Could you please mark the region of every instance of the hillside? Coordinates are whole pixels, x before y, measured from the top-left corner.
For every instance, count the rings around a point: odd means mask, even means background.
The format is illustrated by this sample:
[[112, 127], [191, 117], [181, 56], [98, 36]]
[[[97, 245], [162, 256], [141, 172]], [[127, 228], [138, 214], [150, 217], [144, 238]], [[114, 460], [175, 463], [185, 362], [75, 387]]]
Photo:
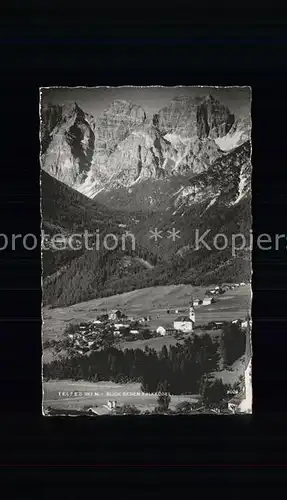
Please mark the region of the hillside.
[[[125, 228], [119, 227], [120, 214], [109, 213], [107, 210], [53, 179], [43, 175], [42, 181], [43, 191], [43, 228], [48, 235], [60, 232], [62, 223], [62, 232], [67, 235], [75, 231], [82, 231], [84, 227], [92, 231], [98, 228], [105, 235], [109, 233], [116, 235], [119, 245], [114, 251], [107, 250], [101, 246], [96, 250], [80, 250], [43, 251], [43, 271], [44, 279], [43, 296], [44, 304], [50, 304], [54, 306], [63, 306], [83, 301], [95, 297], [108, 296], [150, 286], [155, 286], [176, 283], [208, 284], [219, 280], [232, 281], [250, 279], [250, 252], [242, 250], [232, 257], [230, 247], [223, 251], [219, 251], [211, 246], [211, 250], [203, 248], [197, 250], [193, 249], [195, 229], [202, 235], [208, 227], [213, 229], [205, 241], [212, 245], [213, 235], [219, 232], [229, 235], [233, 233], [243, 232], [247, 237], [250, 225], [250, 199], [244, 198], [238, 203], [224, 209], [218, 204], [210, 211], [206, 210], [199, 221], [198, 212], [203, 209], [198, 207], [195, 211], [190, 206], [185, 213], [190, 222], [188, 226], [178, 213], [170, 219], [167, 214], [132, 215], [127, 219], [123, 219]], [[175, 242], [165, 237], [156, 243], [150, 238], [149, 227], [156, 227], [165, 232], [174, 227], [180, 231], [181, 238]], [[127, 237], [125, 251], [121, 247], [121, 239], [125, 230], [130, 230], [135, 236], [135, 247], [133, 251]], [[52, 183], [53, 198], [48, 195]]]
[[[46, 237], [50, 238], [56, 234], [64, 234], [67, 238], [76, 232], [80, 235], [86, 230], [91, 234], [99, 231], [99, 245], [95, 245], [95, 237], [88, 240], [90, 250], [86, 249], [83, 240], [81, 246], [77, 250], [71, 249], [67, 244], [67, 249], [58, 249], [44, 248], [42, 254], [44, 283], [43, 284], [43, 304], [58, 305], [66, 305], [86, 300], [92, 297], [113, 294], [122, 288], [135, 289], [140, 281], [143, 285], [153, 281], [153, 269], [160, 261], [156, 254], [137, 243], [133, 251], [131, 238], [125, 238], [125, 249], [122, 243], [126, 225], [118, 223], [129, 222], [124, 217], [114, 212], [110, 212], [105, 208], [94, 202], [43, 172], [41, 180], [42, 190], [42, 212], [43, 216], [42, 225]], [[108, 250], [103, 244], [103, 238], [108, 234], [113, 234], [118, 240], [118, 247], [113, 250]]]
[[[109, 296], [141, 288], [172, 284], [208, 285], [220, 281], [248, 281], [251, 273], [249, 242], [251, 223], [251, 163], [250, 120], [235, 116], [227, 107], [210, 95], [193, 99], [184, 96], [174, 99], [149, 120], [143, 108], [127, 101], [116, 100], [96, 119], [81, 109], [78, 104], [43, 106], [41, 114], [41, 151], [42, 227], [49, 241], [54, 234], [61, 233], [67, 237], [79, 232], [77, 247], [58, 250], [43, 249], [43, 302], [54, 307], [68, 305], [98, 297]], [[246, 238], [247, 246], [233, 254], [231, 246], [231, 236], [239, 233]], [[223, 234], [227, 241], [226, 249], [220, 250], [213, 244], [216, 234]], [[196, 248], [196, 233], [199, 237], [207, 231], [205, 242], [209, 247]], [[105, 247], [104, 242], [107, 234], [112, 234], [116, 244], [113, 250]], [[89, 251], [84, 245], [83, 235], [85, 231], [92, 233]], [[156, 228], [160, 235], [157, 240], [151, 235]], [[134, 239], [126, 237], [124, 248], [122, 241], [128, 231]]]

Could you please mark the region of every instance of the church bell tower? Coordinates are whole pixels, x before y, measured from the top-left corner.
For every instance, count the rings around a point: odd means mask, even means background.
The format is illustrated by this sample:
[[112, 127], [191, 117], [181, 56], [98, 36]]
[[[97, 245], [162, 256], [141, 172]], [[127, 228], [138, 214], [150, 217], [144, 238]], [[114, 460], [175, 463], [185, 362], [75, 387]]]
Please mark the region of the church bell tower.
[[193, 298], [192, 296], [191, 300], [189, 312], [189, 317], [192, 322], [193, 322], [193, 327], [195, 324], [195, 312], [194, 307]]

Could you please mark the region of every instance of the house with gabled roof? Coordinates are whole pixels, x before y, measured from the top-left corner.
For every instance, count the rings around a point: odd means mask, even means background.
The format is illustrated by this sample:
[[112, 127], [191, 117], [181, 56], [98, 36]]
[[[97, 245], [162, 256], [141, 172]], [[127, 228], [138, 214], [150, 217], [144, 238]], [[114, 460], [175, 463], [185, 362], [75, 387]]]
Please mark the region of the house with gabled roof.
[[108, 316], [109, 319], [112, 320], [119, 320], [123, 316], [122, 312], [118, 309], [113, 309], [115, 310], [111, 310]]
[[159, 326], [156, 330], [156, 331], [158, 334], [163, 336], [167, 334], [167, 327], [160, 325], [162, 326]]
[[212, 305], [210, 304], [214, 303], [214, 298], [212, 297], [204, 297], [203, 302], [202, 301], [203, 306], [208, 305]]

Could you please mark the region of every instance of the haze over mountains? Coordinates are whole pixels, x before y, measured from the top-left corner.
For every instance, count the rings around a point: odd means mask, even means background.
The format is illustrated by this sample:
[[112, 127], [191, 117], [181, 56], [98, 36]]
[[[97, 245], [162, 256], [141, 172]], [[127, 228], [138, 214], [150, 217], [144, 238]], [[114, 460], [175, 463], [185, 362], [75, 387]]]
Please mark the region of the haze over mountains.
[[[109, 221], [117, 229], [122, 224], [136, 235], [139, 253], [128, 256], [133, 259], [141, 258], [149, 264], [149, 252], [153, 263], [153, 278], [163, 284], [177, 280], [208, 282], [217, 276], [221, 279], [246, 279], [250, 274], [250, 256], [243, 252], [236, 260], [223, 252], [195, 252], [192, 247], [191, 236], [195, 228], [232, 231], [247, 233], [251, 226], [251, 210], [250, 206], [251, 188], [251, 121], [249, 116], [238, 116], [219, 100], [212, 95], [195, 96], [185, 95], [182, 88], [182, 96], [177, 96], [151, 116], [139, 104], [120, 99], [116, 99], [96, 117], [83, 111], [77, 103], [54, 104], [44, 103], [41, 108], [41, 164], [43, 171], [43, 223], [49, 218], [49, 228], [61, 224], [60, 209], [50, 210], [45, 200], [52, 199], [65, 206], [65, 219], [71, 222], [69, 229], [85, 225], [98, 224], [102, 227]], [[137, 259], [125, 267], [124, 291], [137, 286], [139, 279], [134, 279], [138, 272], [141, 284], [152, 279], [150, 269]], [[181, 238], [176, 242], [166, 239], [156, 244], [147, 233], [150, 227], [168, 231], [174, 227], [181, 231]], [[100, 286], [92, 283], [88, 293], [95, 296], [107, 289], [104, 276]], [[114, 270], [123, 257], [116, 256], [115, 251], [113, 266]], [[157, 274], [159, 260], [166, 270], [162, 266]], [[128, 284], [131, 274], [133, 285]]]

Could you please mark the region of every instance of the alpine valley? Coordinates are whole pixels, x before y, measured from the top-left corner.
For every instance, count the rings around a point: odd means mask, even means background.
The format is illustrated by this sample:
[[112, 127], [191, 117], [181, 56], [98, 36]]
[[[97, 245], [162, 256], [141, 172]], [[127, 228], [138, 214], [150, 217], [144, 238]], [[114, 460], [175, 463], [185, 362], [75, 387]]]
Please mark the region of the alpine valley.
[[[169, 284], [184, 284], [204, 285], [221, 282], [249, 281], [251, 273], [251, 253], [249, 248], [238, 250], [233, 256], [230, 245], [220, 252], [213, 244], [215, 234], [223, 234], [231, 243], [231, 235], [241, 233], [249, 240], [251, 225], [251, 117], [237, 116], [224, 104], [211, 95], [196, 98], [182, 96], [175, 98], [150, 118], [141, 106], [122, 100], [116, 100], [96, 118], [88, 114], [76, 103], [62, 105], [54, 104], [41, 104], [41, 182], [42, 224], [46, 240], [59, 233], [67, 236], [87, 230], [96, 234], [97, 230], [102, 239], [108, 234], [113, 234], [120, 240], [115, 250], [106, 250], [102, 244], [91, 251], [82, 247], [58, 251], [51, 248], [43, 249], [43, 303], [52, 307], [69, 305], [96, 297], [113, 295], [145, 287]], [[135, 236], [135, 249], [127, 237], [124, 249], [120, 242], [123, 234], [129, 232]], [[207, 245], [195, 246], [195, 232], [200, 236], [207, 232], [204, 240]], [[156, 242], [151, 232], [156, 229], [160, 235]], [[173, 228], [178, 236], [171, 237]]]

